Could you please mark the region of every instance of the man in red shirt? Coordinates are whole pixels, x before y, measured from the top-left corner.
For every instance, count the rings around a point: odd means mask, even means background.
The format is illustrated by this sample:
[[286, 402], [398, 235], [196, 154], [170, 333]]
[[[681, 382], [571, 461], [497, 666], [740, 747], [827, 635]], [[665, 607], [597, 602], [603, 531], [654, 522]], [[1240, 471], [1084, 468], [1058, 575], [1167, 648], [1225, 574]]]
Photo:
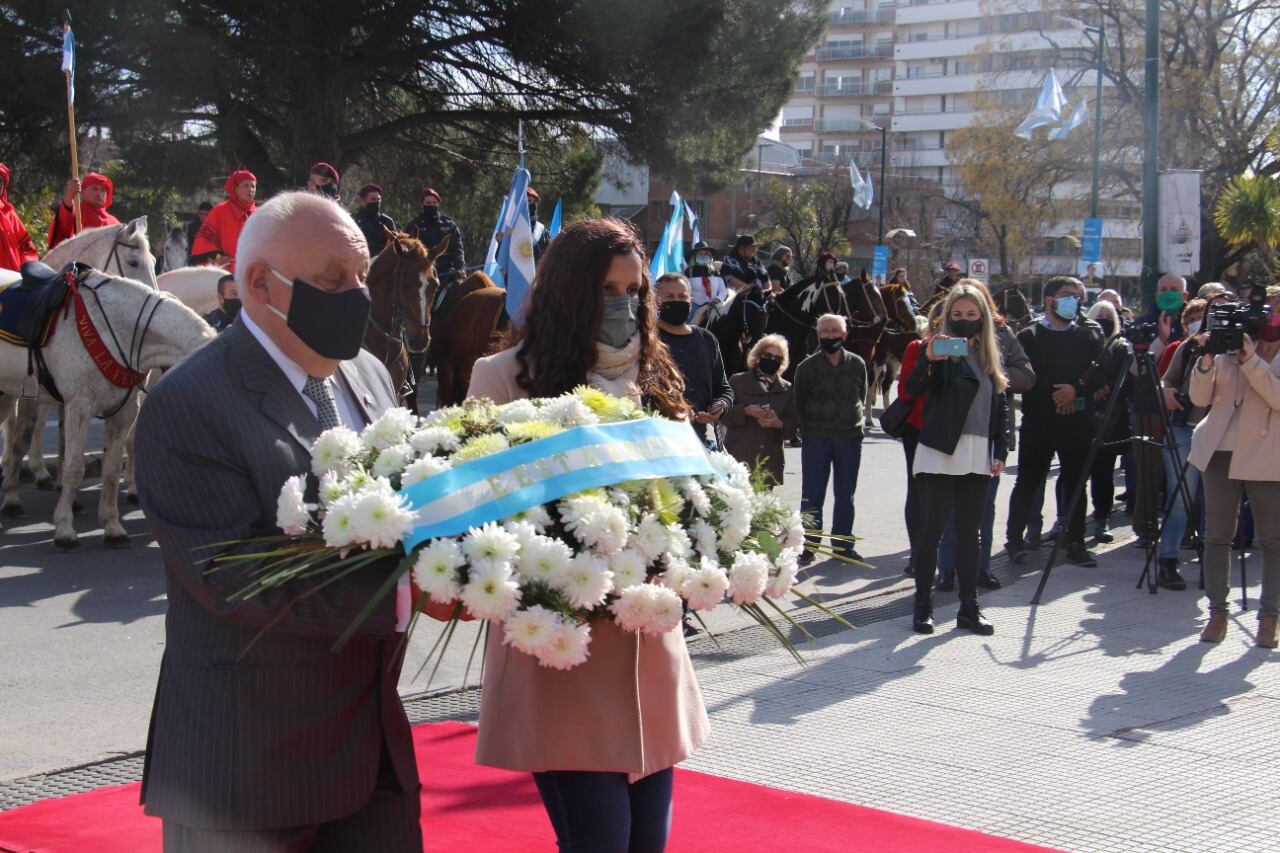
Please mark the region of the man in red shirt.
[[0, 269], [20, 270], [22, 264], [28, 261], [38, 260], [38, 254], [27, 229], [7, 197], [11, 170], [4, 164], [0, 162]]
[[[67, 184], [63, 199], [50, 226], [48, 245], [50, 250], [64, 240], [85, 229], [109, 225], [119, 224], [119, 220], [108, 211], [113, 201], [114, 189], [112, 181], [104, 175], [92, 171], [82, 179], [71, 179]], [[78, 192], [81, 196], [81, 228], [76, 227], [73, 205]]]
[[234, 272], [238, 238], [248, 218], [255, 210], [256, 176], [247, 170], [241, 169], [233, 172], [225, 182], [224, 189], [228, 197], [212, 209], [197, 232], [191, 248], [191, 263], [196, 264], [224, 264]]

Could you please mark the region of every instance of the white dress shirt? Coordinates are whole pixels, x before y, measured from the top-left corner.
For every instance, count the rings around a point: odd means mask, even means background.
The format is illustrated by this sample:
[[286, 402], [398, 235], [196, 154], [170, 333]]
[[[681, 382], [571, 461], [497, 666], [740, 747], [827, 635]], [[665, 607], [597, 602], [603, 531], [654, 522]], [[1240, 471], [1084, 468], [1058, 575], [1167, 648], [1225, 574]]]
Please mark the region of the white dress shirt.
[[[317, 414], [316, 404], [302, 391], [309, 376], [298, 364], [288, 357], [252, 319], [247, 312], [241, 311], [241, 320], [248, 330], [263, 347], [301, 397], [311, 412]], [[358, 432], [364, 428], [365, 422], [359, 408], [344, 383], [336, 380], [335, 376], [331, 376], [324, 380], [333, 394], [339, 419], [343, 425]]]

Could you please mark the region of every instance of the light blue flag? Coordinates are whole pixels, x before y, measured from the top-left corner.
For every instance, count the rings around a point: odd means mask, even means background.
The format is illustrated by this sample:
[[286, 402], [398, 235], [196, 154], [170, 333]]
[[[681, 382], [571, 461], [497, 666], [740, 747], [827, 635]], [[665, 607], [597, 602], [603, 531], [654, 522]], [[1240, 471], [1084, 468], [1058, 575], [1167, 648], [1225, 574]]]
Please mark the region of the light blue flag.
[[[508, 197], [504, 197], [500, 212], [491, 235], [491, 239], [487, 250], [484, 271], [486, 275], [492, 279], [497, 275], [497, 257], [500, 247], [508, 210], [509, 191]], [[516, 179], [513, 175], [513, 187]]]
[[673, 190], [669, 200], [672, 210], [671, 215], [664, 229], [650, 266], [650, 279], [654, 280], [669, 272], [681, 273], [683, 266], [683, 222], [684, 216], [683, 203], [677, 191]]
[[696, 213], [686, 200], [684, 206], [685, 218], [690, 228], [692, 244], [695, 244], [701, 241], [699, 222], [699, 218]]
[[1042, 87], [1035, 107], [1015, 131], [1015, 135], [1030, 141], [1034, 128], [1057, 123], [1060, 119], [1066, 100], [1053, 68], [1050, 68]]
[[562, 207], [562, 198], [558, 198], [548, 229], [549, 238], [554, 239], [558, 234], [562, 226], [562, 218], [563, 214]]
[[519, 314], [534, 276], [534, 265], [531, 223], [529, 217], [526, 193], [530, 180], [529, 171], [518, 167], [512, 187], [504, 206], [504, 215], [498, 235], [499, 241], [490, 276], [497, 285], [506, 289], [506, 305], [509, 316], [513, 323], [519, 324]]
[[1074, 129], [1087, 123], [1089, 117], [1086, 99], [1082, 96], [1080, 101], [1073, 110], [1064, 124], [1051, 130], [1048, 135], [1048, 140], [1058, 140], [1063, 139]]
[[868, 186], [856, 164], [851, 162], [849, 167], [851, 184], [853, 191], [853, 203], [860, 208], [866, 209], [870, 207], [870, 203], [868, 195]]
[[68, 73], [68, 106], [74, 103], [75, 48], [74, 36], [71, 29], [68, 25], [65, 29], [62, 51], [62, 61], [61, 70]]
[[874, 202], [874, 190], [871, 171], [868, 167], [865, 180], [866, 186], [866, 209], [870, 209], [870, 208]]

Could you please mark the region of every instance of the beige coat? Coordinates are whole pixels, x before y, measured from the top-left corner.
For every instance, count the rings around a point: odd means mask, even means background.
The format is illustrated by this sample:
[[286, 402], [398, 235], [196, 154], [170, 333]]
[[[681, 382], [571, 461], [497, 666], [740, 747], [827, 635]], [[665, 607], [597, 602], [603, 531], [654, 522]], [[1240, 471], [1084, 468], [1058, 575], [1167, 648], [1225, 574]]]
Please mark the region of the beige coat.
[[[790, 383], [780, 377], [767, 379], [754, 370], [748, 370], [728, 378], [734, 397], [734, 403], [726, 413], [722, 422], [726, 428], [725, 446], [731, 455], [752, 469], [763, 458], [765, 469], [776, 484], [783, 484], [784, 460], [783, 440], [795, 437], [798, 424]], [[769, 404], [782, 421], [782, 428], [762, 427], [756, 419], [746, 414], [747, 406]]]
[[[487, 644], [476, 760], [478, 764], [519, 771], [563, 770], [625, 772], [635, 779], [672, 766], [686, 758], [707, 739], [709, 723], [680, 626], [660, 638], [621, 631], [610, 619], [591, 622], [590, 656], [585, 663], [566, 672], [543, 667], [534, 658], [501, 643], [502, 630], [491, 630]], [[500, 403], [528, 396], [514, 383], [518, 368], [513, 348], [475, 362], [468, 396], [486, 397]]]
[[1269, 365], [1256, 354], [1241, 366], [1235, 354], [1216, 355], [1214, 367], [1207, 371], [1201, 370], [1199, 359], [1193, 367], [1189, 393], [1192, 403], [1198, 406], [1211, 406], [1208, 415], [1195, 427], [1189, 461], [1199, 469], [1205, 470], [1226, 432], [1233, 414], [1238, 414], [1239, 420], [1229, 473], [1231, 479], [1246, 481], [1280, 481], [1280, 355], [1273, 359]]

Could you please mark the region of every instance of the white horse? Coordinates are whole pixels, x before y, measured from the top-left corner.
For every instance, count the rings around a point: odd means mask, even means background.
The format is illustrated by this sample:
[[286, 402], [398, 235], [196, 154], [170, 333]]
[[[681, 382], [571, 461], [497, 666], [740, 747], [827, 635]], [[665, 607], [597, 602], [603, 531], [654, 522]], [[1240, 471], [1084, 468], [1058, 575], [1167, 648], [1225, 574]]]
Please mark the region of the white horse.
[[[88, 229], [60, 243], [42, 259], [47, 265], [59, 271], [69, 263], [77, 261], [108, 274], [140, 281], [153, 288], [157, 287], [154, 271], [155, 263], [146, 233], [147, 219], [144, 215], [128, 223]], [[29, 397], [19, 401], [16, 422], [18, 430], [31, 433], [29, 466], [38, 489], [53, 489], [56, 483], [45, 462], [43, 443], [43, 428], [54, 401], [48, 399], [38, 401]], [[130, 463], [126, 470], [126, 489], [131, 498], [136, 495]], [[135, 398], [125, 405], [136, 413], [138, 402]]]
[[[79, 286], [83, 302], [62, 319], [43, 347], [44, 358], [54, 383], [62, 397], [66, 447], [61, 472], [61, 494], [54, 513], [54, 545], [60, 550], [75, 549], [79, 544], [72, 521], [72, 502], [84, 473], [84, 455], [90, 422], [95, 415], [106, 415], [101, 496], [98, 517], [104, 531], [104, 543], [115, 548], [130, 544], [119, 519], [117, 495], [126, 438], [136, 416], [137, 404], [121, 406], [122, 402], [137, 397], [137, 388], [122, 388], [107, 379], [82, 339], [82, 328], [91, 327], [117, 365], [137, 377], [170, 366], [216, 336], [214, 332], [199, 316], [176, 299], [142, 283], [91, 271]], [[13, 401], [32, 386], [27, 374], [28, 348], [0, 342], [0, 396], [0, 411], [7, 421], [14, 413]], [[10, 427], [4, 451], [4, 506], [6, 514], [21, 511], [17, 490], [19, 461], [26, 450], [27, 431]], [[52, 399], [42, 387], [38, 399]]]
[[228, 270], [217, 266], [194, 266], [180, 268], [161, 274], [157, 279], [159, 288], [174, 295], [187, 306], [202, 316], [219, 307], [217, 288], [218, 281], [228, 274]]
[[184, 267], [187, 261], [187, 243], [186, 230], [181, 226], [175, 226], [169, 229], [162, 247], [161, 272], [167, 272]]

